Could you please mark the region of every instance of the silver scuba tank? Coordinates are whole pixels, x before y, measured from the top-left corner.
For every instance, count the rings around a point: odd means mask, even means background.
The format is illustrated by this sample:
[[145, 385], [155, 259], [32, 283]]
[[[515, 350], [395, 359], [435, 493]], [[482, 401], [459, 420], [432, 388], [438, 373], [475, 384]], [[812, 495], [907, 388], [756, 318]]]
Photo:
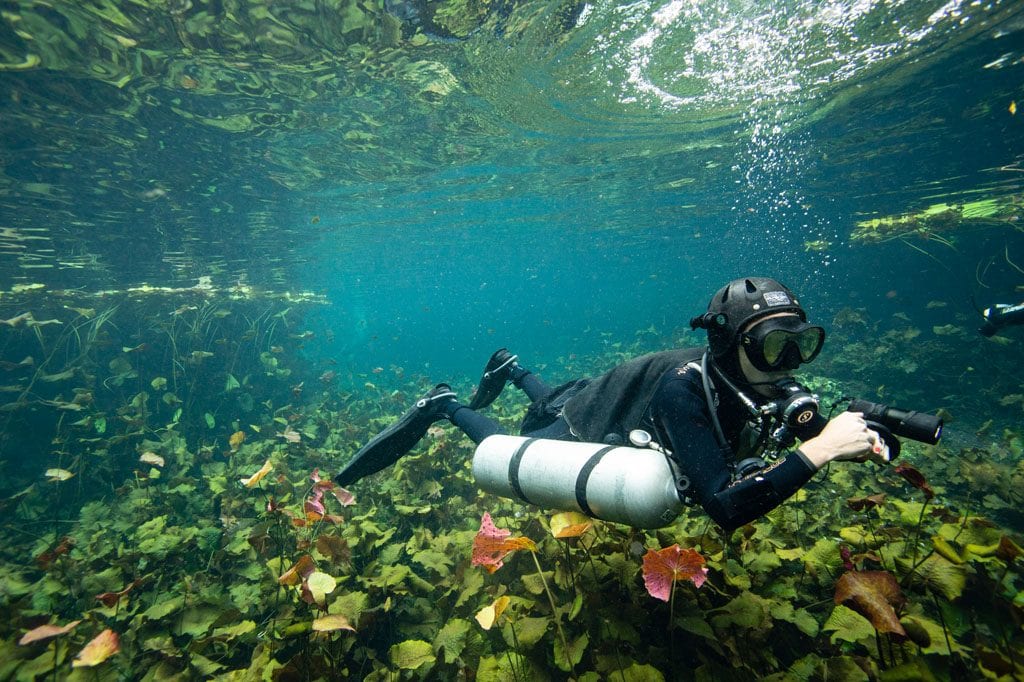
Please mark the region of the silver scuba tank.
[[676, 489], [675, 477], [668, 458], [664, 453], [651, 449], [492, 434], [477, 445], [472, 464], [473, 474], [478, 486], [487, 492], [553, 510], [576, 510], [595, 518], [643, 528], [656, 528], [668, 525], [679, 515], [683, 507]]

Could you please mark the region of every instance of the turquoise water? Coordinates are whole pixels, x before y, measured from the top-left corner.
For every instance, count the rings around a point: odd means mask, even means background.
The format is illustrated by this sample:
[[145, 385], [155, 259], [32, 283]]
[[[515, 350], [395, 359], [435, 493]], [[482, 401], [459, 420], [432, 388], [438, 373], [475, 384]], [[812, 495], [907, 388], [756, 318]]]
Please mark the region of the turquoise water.
[[[774, 276], [798, 292], [811, 317], [828, 329], [827, 347], [808, 373], [828, 391], [945, 413], [949, 451], [910, 454], [932, 481], [948, 481], [948, 509], [989, 514], [1014, 538], [1023, 530], [1012, 475], [1021, 456], [1022, 328], [981, 338], [979, 308], [1024, 298], [1024, 5], [1018, 2], [602, 2], [141, 0], [37, 3], [25, 0], [0, 6], [0, 322], [0, 463], [6, 570], [23, 582], [2, 582], [6, 620], [0, 679], [49, 674], [60, 650], [32, 656], [13, 642], [35, 624], [84, 618], [122, 633], [126, 680], [157, 664], [144, 638], [158, 636], [157, 590], [193, 596], [180, 574], [204, 574], [224, 550], [182, 539], [182, 553], [212, 552], [206, 569], [180, 558], [172, 578], [153, 578], [154, 555], [98, 585], [79, 586], [69, 577], [109, 569], [84, 559], [90, 503], [123, 504], [124, 533], [160, 514], [182, 527], [216, 521], [226, 547], [243, 547], [229, 535], [265, 522], [266, 502], [242, 497], [233, 484], [272, 456], [293, 482], [336, 466], [426, 387], [444, 379], [467, 397], [487, 356], [504, 345], [553, 383], [598, 371], [638, 352], [704, 343], [686, 324], [725, 281], [744, 275]], [[436, 629], [385, 618], [386, 587], [364, 583], [377, 637], [331, 650], [336, 664], [367, 673], [403, 638], [433, 639]], [[425, 493], [401, 489], [430, 468], [358, 491], [381, 519], [408, 531], [383, 502], [392, 496], [418, 505]], [[154, 589], [124, 613], [97, 612], [88, 593], [122, 588], [140, 576]], [[261, 660], [256, 636], [242, 633], [237, 653], [214, 652], [213, 634], [190, 652], [223, 662], [220, 675]], [[64, 525], [83, 538], [60, 581], [31, 559], [59, 543]], [[467, 518], [429, 518], [432, 533], [476, 530], [472, 485], [456, 486]], [[231, 613], [264, 634], [295, 613], [261, 612], [236, 593]], [[178, 462], [179, 471], [154, 482], [138, 475], [137, 455], [152, 450]], [[396, 556], [353, 530], [348, 538], [368, 582], [380, 554]], [[213, 675], [185, 653], [182, 630], [169, 626], [178, 674]], [[1000, 640], [1011, 660], [1021, 644], [983, 629], [966, 660]], [[1018, 612], [1017, 577], [1002, 573], [1000, 607]], [[301, 486], [281, 481], [267, 493], [300, 504]], [[39, 482], [49, 467], [75, 472], [69, 485]], [[282, 422], [306, 429], [301, 448], [281, 439]], [[459, 471], [469, 453], [451, 444], [445, 471]], [[852, 522], [829, 517], [817, 535], [833, 537]], [[780, 654], [764, 671], [784, 671], [796, 657]], [[268, 610], [277, 584], [254, 589]], [[804, 601], [831, 600], [830, 586]], [[227, 439], [244, 431], [242, 448]]]

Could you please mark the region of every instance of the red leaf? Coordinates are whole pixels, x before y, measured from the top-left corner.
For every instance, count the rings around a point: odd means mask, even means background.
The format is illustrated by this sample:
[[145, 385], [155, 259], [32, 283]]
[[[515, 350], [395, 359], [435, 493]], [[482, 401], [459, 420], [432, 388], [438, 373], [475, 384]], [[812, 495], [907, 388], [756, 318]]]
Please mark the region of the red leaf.
[[66, 535], [54, 549], [45, 551], [36, 556], [37, 563], [41, 569], [46, 570], [58, 557], [68, 553], [73, 548], [74, 540]]
[[108, 608], [113, 607], [117, 604], [121, 597], [123, 597], [135, 587], [140, 584], [141, 580], [136, 580], [129, 584], [122, 590], [118, 592], [107, 592], [96, 595], [96, 599], [100, 601]]
[[705, 581], [708, 570], [705, 566], [705, 558], [694, 549], [682, 549], [677, 543], [667, 548], [657, 551], [649, 549], [643, 559], [643, 576], [646, 588], [651, 596], [667, 602], [670, 598], [672, 585], [675, 581], [690, 580], [698, 589]]
[[18, 645], [27, 645], [34, 642], [43, 641], [59, 636], [68, 632], [75, 628], [82, 620], [75, 620], [64, 626], [50, 625], [45, 625], [39, 626], [28, 632], [19, 640]]
[[880, 506], [885, 502], [886, 496], [883, 492], [878, 494], [855, 498], [848, 498], [847, 503], [848, 507], [854, 511], [861, 511]]
[[844, 605], [860, 614], [869, 620], [874, 628], [880, 632], [893, 634], [902, 638], [907, 637], [894, 608], [903, 605], [905, 601], [896, 578], [887, 571], [855, 571], [844, 573], [837, 582], [834, 599], [835, 603]]
[[312, 512], [321, 515], [325, 515], [326, 511], [322, 503], [323, 491], [317, 487], [314, 492], [313, 496], [306, 498], [304, 505], [304, 511], [308, 513]]
[[488, 512], [484, 512], [481, 522], [481, 527], [473, 541], [472, 560], [472, 565], [481, 565], [491, 574], [503, 566], [503, 559], [513, 551], [525, 549], [532, 551], [536, 551], [536, 544], [528, 538], [522, 537], [510, 538], [511, 531], [498, 528], [494, 525]]
[[308, 555], [303, 555], [292, 567], [278, 578], [279, 583], [285, 585], [297, 585], [316, 569], [316, 565], [312, 558]]
[[333, 486], [330, 490], [339, 502], [344, 506], [349, 506], [355, 503], [355, 497], [351, 492], [339, 486]]
[[914, 487], [917, 488], [923, 492], [927, 500], [932, 499], [935, 494], [928, 484], [926, 478], [921, 472], [911, 465], [903, 462], [893, 468], [893, 471], [899, 475]]

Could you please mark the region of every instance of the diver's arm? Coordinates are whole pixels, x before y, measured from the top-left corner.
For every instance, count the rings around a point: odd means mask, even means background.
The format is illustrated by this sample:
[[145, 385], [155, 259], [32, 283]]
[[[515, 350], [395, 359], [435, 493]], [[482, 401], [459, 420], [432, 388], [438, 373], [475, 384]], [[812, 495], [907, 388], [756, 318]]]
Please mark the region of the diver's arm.
[[756, 473], [733, 482], [728, 460], [732, 456], [722, 450], [715, 438], [704, 396], [699, 371], [693, 368], [680, 368], [671, 371], [663, 380], [651, 403], [651, 416], [662, 440], [672, 452], [683, 473], [690, 481], [692, 494], [713, 520], [728, 532], [760, 517], [778, 506], [812, 478], [817, 469], [799, 450]]
[[873, 460], [879, 463], [887, 463], [890, 458], [889, 449], [877, 432], [869, 428], [862, 413], [846, 411], [841, 413], [828, 423], [819, 435], [803, 442], [800, 447], [800, 453], [818, 470], [831, 461], [860, 461]]

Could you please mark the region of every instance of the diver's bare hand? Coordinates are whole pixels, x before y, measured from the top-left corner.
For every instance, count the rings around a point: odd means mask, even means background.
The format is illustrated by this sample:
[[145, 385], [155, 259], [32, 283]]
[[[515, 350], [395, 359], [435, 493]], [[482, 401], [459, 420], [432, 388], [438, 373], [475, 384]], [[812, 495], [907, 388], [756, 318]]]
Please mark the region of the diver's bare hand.
[[867, 426], [862, 413], [854, 412], [843, 412], [828, 423], [819, 435], [802, 443], [799, 450], [819, 469], [830, 461], [855, 461], [862, 462], [871, 460], [881, 464], [889, 462], [890, 458], [889, 449], [878, 433]]

